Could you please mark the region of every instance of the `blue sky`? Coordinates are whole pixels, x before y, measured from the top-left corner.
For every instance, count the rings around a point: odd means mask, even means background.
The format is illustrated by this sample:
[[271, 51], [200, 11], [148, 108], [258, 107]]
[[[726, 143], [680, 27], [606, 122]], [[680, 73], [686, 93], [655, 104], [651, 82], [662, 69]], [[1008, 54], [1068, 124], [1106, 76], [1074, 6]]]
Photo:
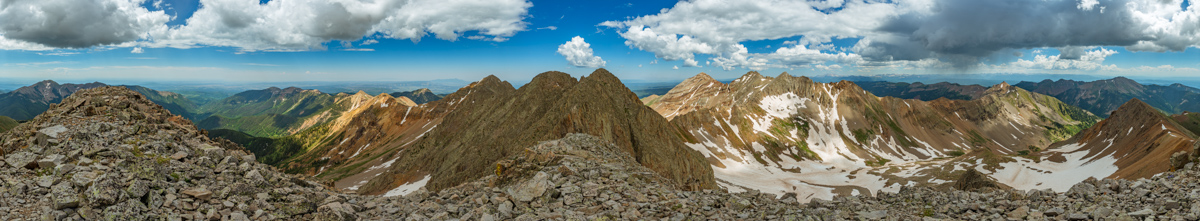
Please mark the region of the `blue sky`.
[[1178, 78], [1200, 75], [1200, 34], [1187, 31], [1200, 25], [1200, 21], [1186, 18], [1200, 14], [1185, 1], [1133, 0], [1103, 1], [1079, 0], [1014, 0], [806, 1], [712, 0], [674, 1], [549, 1], [498, 0], [376, 1], [244, 0], [164, 1], [144, 0], [18, 0], [0, 8], [0, 79], [80, 81], [220, 81], [243, 82], [329, 81], [401, 81], [455, 78], [473, 81], [491, 74], [520, 83], [543, 71], [559, 70], [581, 77], [602, 66], [624, 79], [652, 80], [679, 80], [703, 71], [718, 78], [732, 78], [752, 70], [773, 76], [785, 71], [795, 75], [827, 75], [1037, 73]]

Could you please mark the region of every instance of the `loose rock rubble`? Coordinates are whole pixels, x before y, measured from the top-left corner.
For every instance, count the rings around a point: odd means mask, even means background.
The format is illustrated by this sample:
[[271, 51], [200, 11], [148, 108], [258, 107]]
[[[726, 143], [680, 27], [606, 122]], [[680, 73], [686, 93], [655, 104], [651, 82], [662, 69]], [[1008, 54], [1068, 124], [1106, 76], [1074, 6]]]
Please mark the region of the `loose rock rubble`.
[[255, 162], [255, 157], [224, 141], [207, 139], [187, 121], [174, 117], [128, 90], [102, 87], [77, 93], [41, 116], [0, 137], [4, 154], [0, 169], [0, 220], [437, 220], [932, 220], [1196, 220], [1200, 210], [1200, 173], [1190, 164], [1183, 170], [1163, 173], [1150, 179], [1128, 180], [1092, 179], [1076, 185], [1064, 194], [1044, 190], [1022, 191], [984, 187], [973, 192], [922, 187], [904, 187], [897, 193], [879, 193], [875, 196], [846, 196], [800, 204], [792, 193], [784, 196], [757, 192], [727, 193], [720, 190], [680, 191], [675, 184], [644, 167], [619, 148], [591, 135], [570, 134], [560, 140], [546, 141], [496, 163], [495, 174], [434, 193], [422, 189], [402, 197], [364, 196], [331, 192], [320, 185]]
[[36, 118], [0, 136], [0, 194], [0, 220], [187, 220], [210, 219], [235, 220], [267, 220], [315, 216], [322, 200], [336, 194], [315, 183], [283, 173], [255, 161], [255, 157], [229, 141], [208, 139], [187, 120], [173, 115], [135, 92], [120, 87], [104, 87], [79, 91]]
[[1022, 191], [984, 188], [977, 192], [928, 187], [904, 187], [897, 193], [880, 193], [876, 196], [847, 196], [801, 204], [790, 194], [782, 196], [757, 192], [727, 193], [719, 190], [681, 191], [636, 163], [614, 148], [589, 135], [572, 134], [560, 140], [544, 142], [530, 149], [523, 155], [501, 161], [499, 175], [490, 175], [479, 180], [435, 193], [420, 191], [404, 197], [388, 197], [372, 198], [368, 207], [358, 213], [357, 217], [376, 217], [380, 219], [435, 220], [453, 219], [470, 220], [579, 220], [835, 220], [853, 219], [874, 220], [1144, 220], [1148, 218], [1164, 220], [1196, 220], [1200, 210], [1200, 191], [1198, 179], [1200, 172], [1192, 169], [1165, 173], [1151, 179], [1130, 180], [1092, 179], [1078, 184], [1067, 193], [1057, 193], [1047, 190]]

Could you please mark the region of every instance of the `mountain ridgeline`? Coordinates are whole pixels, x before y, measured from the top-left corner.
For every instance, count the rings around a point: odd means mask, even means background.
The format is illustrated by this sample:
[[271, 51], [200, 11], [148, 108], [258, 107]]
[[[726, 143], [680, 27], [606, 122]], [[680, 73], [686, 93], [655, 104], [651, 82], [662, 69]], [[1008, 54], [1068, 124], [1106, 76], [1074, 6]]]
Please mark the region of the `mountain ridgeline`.
[[1022, 82], [1014, 85], [1031, 91], [1053, 96], [1067, 103], [1084, 109], [1103, 117], [1107, 117], [1111, 113], [1131, 99], [1137, 99], [1153, 107], [1171, 114], [1180, 114], [1185, 111], [1195, 111], [1200, 110], [1200, 89], [1189, 87], [1178, 83], [1167, 86], [1159, 85], [1145, 85], [1124, 77], [1118, 77], [1111, 79], [1088, 82], [1069, 80], [1052, 81], [1047, 79], [1040, 82]]
[[497, 166], [496, 161], [511, 155], [521, 153], [523, 148], [544, 140], [558, 139], [570, 133], [584, 133], [594, 135], [614, 144], [641, 164], [686, 189], [717, 189], [710, 169], [699, 153], [684, 145], [685, 136], [654, 111], [640, 103], [636, 96], [608, 71], [600, 69], [579, 80], [560, 72], [547, 72], [539, 75], [519, 89], [515, 89], [508, 83], [491, 76], [462, 89], [438, 101], [460, 105], [448, 113], [422, 138], [407, 146], [390, 167], [361, 187], [361, 193], [383, 193], [401, 185], [430, 176], [427, 189], [438, 190], [505, 169]]
[[[1195, 160], [1196, 135], [1200, 127], [1200, 114], [1186, 112], [1197, 89], [1181, 86], [1142, 85], [1124, 78], [1092, 82], [1056, 81], [985, 86], [944, 83], [835, 82], [823, 83], [785, 73], [770, 78], [752, 71], [726, 84], [700, 72], [662, 94], [641, 98], [604, 68], [578, 79], [562, 72], [543, 72], [518, 89], [492, 75], [444, 96], [425, 89], [372, 96], [364, 92], [332, 94], [292, 87], [246, 91], [198, 106], [182, 95], [136, 86], [123, 86], [180, 118], [193, 120], [209, 139], [231, 141], [256, 156], [256, 160], [292, 174], [311, 177], [340, 190], [375, 195], [406, 195], [418, 189], [440, 191], [489, 179], [495, 185], [507, 185], [510, 179], [531, 176], [537, 165], [559, 165], [556, 157], [527, 149], [577, 133], [610, 145], [670, 186], [683, 190], [723, 189], [732, 192], [759, 192], [792, 197], [801, 201], [896, 191], [911, 185], [961, 189], [971, 187], [1066, 190], [1091, 178], [1138, 179], [1177, 169]], [[46, 81], [0, 95], [6, 113], [20, 114], [49, 109], [75, 91], [106, 86], [101, 83], [78, 85]], [[21, 133], [34, 133], [21, 127], [28, 118], [0, 119], [0, 131], [15, 127]], [[1089, 110], [1105, 111], [1106, 120]], [[1114, 107], [1114, 99], [1126, 99]]]
[[412, 91], [391, 93], [390, 95], [394, 97], [406, 97], [412, 101], [417, 104], [422, 104], [438, 100], [443, 98], [443, 96], [433, 93], [431, 90], [424, 88]]
[[[46, 80], [0, 95], [0, 116], [6, 116], [18, 120], [28, 120], [48, 109], [50, 104], [59, 103], [63, 99], [79, 90], [108, 86], [107, 84], [97, 82], [82, 84], [60, 84], [51, 80]], [[150, 100], [160, 105], [175, 114], [190, 118], [196, 109], [196, 105], [181, 95], [172, 92], [158, 91], [139, 86], [127, 85], [120, 86], [125, 87], [144, 95]]]

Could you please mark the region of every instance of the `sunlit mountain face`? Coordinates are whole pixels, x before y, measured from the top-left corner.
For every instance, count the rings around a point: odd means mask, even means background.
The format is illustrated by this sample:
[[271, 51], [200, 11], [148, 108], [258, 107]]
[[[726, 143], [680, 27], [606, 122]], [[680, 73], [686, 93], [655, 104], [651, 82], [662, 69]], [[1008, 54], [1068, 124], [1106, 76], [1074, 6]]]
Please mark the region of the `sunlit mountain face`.
[[0, 220], [46, 219], [215, 220], [515, 220], [602, 219], [632, 220], [947, 219], [1196, 219], [1200, 165], [1200, 10], [1192, 0], [699, 0], [668, 1], [443, 0], [0, 0], [0, 182]]

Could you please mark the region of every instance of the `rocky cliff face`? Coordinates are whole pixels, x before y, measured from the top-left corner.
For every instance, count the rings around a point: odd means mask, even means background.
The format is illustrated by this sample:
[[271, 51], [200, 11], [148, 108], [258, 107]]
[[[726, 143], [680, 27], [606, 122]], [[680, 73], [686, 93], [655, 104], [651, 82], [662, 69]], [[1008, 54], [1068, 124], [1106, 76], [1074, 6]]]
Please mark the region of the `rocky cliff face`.
[[[434, 103], [443, 102], [461, 105], [450, 112], [421, 139], [405, 148], [388, 170], [364, 185], [361, 190], [365, 193], [380, 194], [404, 184], [419, 180], [426, 176], [431, 177], [426, 186], [432, 190], [440, 190], [489, 174], [496, 170], [495, 161], [521, 152], [523, 148], [540, 141], [556, 139], [570, 133], [583, 133], [595, 135], [615, 144], [643, 165], [661, 174], [686, 189], [707, 189], [716, 187], [711, 177], [711, 171], [699, 154], [684, 146], [683, 135], [659, 115], [640, 103], [636, 96], [603, 68], [580, 80], [560, 72], [549, 72], [538, 75], [530, 83], [516, 90], [492, 76]], [[466, 94], [455, 100], [457, 94]]]
[[[801, 200], [817, 198], [828, 199], [836, 195], [870, 194], [880, 191], [895, 191], [908, 183], [944, 184], [966, 170], [962, 166], [992, 164], [998, 160], [1017, 156], [1068, 138], [1097, 120], [1095, 116], [1050, 97], [1033, 93], [1005, 84], [994, 85], [973, 100], [955, 100], [941, 99], [928, 102], [876, 96], [850, 82], [818, 83], [804, 77], [793, 77], [785, 73], [773, 79], [751, 72], [729, 84], [721, 84], [702, 74], [685, 81], [650, 106], [690, 134], [689, 146], [703, 153], [713, 167], [719, 182], [732, 191], [757, 190], [779, 194], [796, 193]], [[943, 161], [961, 161], [963, 165], [944, 164]]]

